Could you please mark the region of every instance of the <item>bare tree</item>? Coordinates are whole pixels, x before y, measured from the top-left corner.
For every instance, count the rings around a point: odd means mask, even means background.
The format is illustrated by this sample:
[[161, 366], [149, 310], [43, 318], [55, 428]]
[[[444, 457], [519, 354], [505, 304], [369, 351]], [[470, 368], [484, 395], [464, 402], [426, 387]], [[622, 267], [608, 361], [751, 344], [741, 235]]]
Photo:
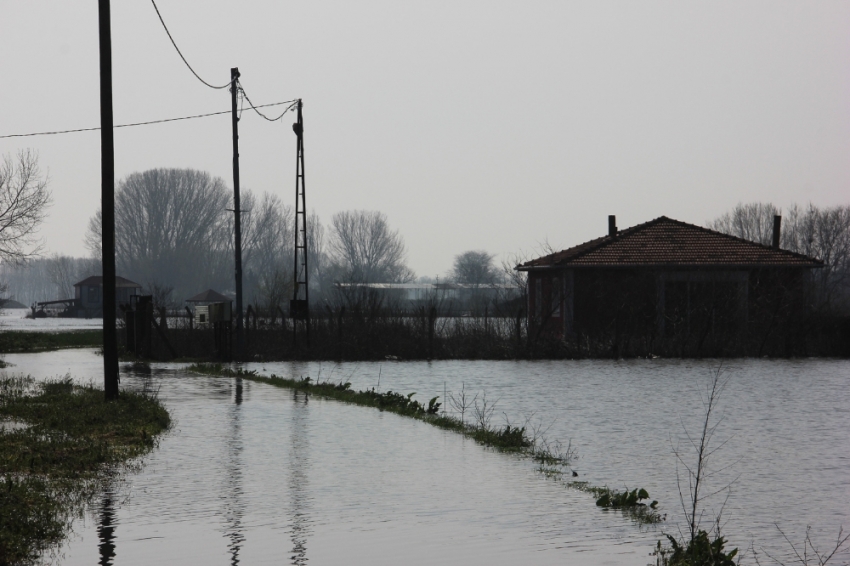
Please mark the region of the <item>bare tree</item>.
[[329, 244], [330, 258], [335, 267], [337, 278], [360, 283], [380, 282], [385, 283], [399, 283], [411, 281], [415, 278], [414, 272], [405, 265], [406, 251], [403, 240], [398, 231], [390, 228], [386, 217], [383, 213], [376, 211], [353, 210], [340, 212], [333, 216]]
[[780, 209], [770, 203], [761, 203], [757, 202], [745, 204], [740, 203], [731, 211], [724, 214], [708, 223], [708, 227], [720, 232], [765, 245], [770, 245], [772, 241], [773, 220], [775, 215], [780, 215]]
[[480, 250], [467, 251], [455, 256], [452, 270], [449, 274], [449, 278], [457, 283], [473, 285], [491, 285], [495, 284], [499, 281], [500, 275], [493, 262], [495, 256], [484, 251]]
[[37, 153], [30, 150], [22, 150], [13, 158], [7, 154], [0, 165], [0, 259], [10, 262], [19, 263], [40, 253], [41, 246], [35, 232], [44, 219], [47, 208], [51, 201], [47, 176], [42, 176], [39, 166]]
[[707, 226], [718, 231], [767, 245], [772, 244], [773, 216], [783, 215], [780, 237], [780, 248], [824, 260], [824, 268], [813, 274], [818, 301], [823, 308], [843, 310], [850, 309], [850, 205], [820, 208], [810, 203], [806, 206], [793, 205], [783, 214], [782, 210], [770, 203], [738, 204], [733, 210], [710, 222]]
[[277, 309], [287, 301], [292, 289], [292, 264], [294, 239], [293, 234], [294, 225], [292, 208], [283, 204], [279, 197], [266, 193], [260, 202], [255, 204], [253, 195], [249, 193], [248, 203], [251, 209], [243, 224], [243, 261], [249, 277], [247, 288], [250, 288], [256, 304], [261, 306], [275, 319]]
[[[232, 234], [227, 228], [226, 219], [229, 194], [223, 181], [204, 172], [187, 169], [154, 169], [139, 173], [133, 173], [119, 182], [115, 200], [116, 232], [116, 262], [118, 270], [123, 276], [145, 283], [156, 282], [161, 285], [173, 286], [180, 294], [196, 291], [198, 287], [208, 287], [217, 274], [211, 272], [217, 264], [216, 257], [224, 249]], [[86, 242], [93, 254], [97, 255], [100, 247], [100, 210], [90, 222]]]
[[47, 261], [47, 267], [52, 283], [56, 285], [57, 293], [57, 298], [70, 298], [74, 297], [74, 284], [85, 276], [80, 277], [80, 271], [81, 263], [86, 261], [78, 258], [56, 254], [54, 253]]
[[810, 203], [807, 207], [791, 206], [783, 218], [782, 247], [790, 250], [824, 260], [824, 268], [813, 274], [815, 279], [820, 302], [828, 308], [846, 311], [850, 309], [850, 206], [839, 206], [823, 208], [816, 207]]
[[22, 263], [0, 262], [0, 280], [5, 288], [3, 292], [4, 298], [10, 298], [18, 301], [26, 305], [30, 305], [34, 302], [55, 299], [55, 287], [51, 281], [47, 260], [40, 258], [35, 258]]
[[308, 267], [310, 271], [310, 275], [311, 289], [316, 287], [321, 295], [328, 291], [333, 281], [326, 281], [326, 277], [325, 268], [328, 261], [326, 250], [325, 235], [325, 228], [317, 214], [314, 212], [309, 215], [308, 222], [307, 252], [308, 254]]
[[[824, 551], [819, 550], [811, 538], [811, 526], [807, 527], [805, 536], [802, 545], [798, 546], [793, 543], [782, 529], [775, 523], [776, 528], [788, 544], [793, 554], [790, 563], [798, 563], [802, 566], [826, 566], [835, 556], [848, 553], [845, 547], [850, 539], [850, 534], [844, 534], [843, 527], [839, 529], [835, 544]], [[763, 553], [779, 566], [786, 566], [785, 562], [763, 550]], [[757, 565], [761, 566], [757, 553], [753, 554]], [[849, 562], [844, 562], [845, 566]]]

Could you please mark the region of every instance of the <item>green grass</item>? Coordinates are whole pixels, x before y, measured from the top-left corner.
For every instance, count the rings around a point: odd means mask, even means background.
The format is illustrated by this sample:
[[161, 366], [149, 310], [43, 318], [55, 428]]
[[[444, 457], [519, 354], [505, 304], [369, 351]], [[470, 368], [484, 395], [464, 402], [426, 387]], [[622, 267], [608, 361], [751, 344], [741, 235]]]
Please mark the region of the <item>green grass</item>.
[[26, 353], [55, 350], [67, 348], [101, 347], [103, 343], [103, 332], [100, 328], [93, 330], [79, 330], [60, 332], [0, 331], [0, 353]]
[[29, 426], [0, 433], [0, 516], [2, 520], [0, 531], [0, 564], [33, 563], [45, 551], [58, 545], [68, 531], [72, 519], [80, 514], [86, 502], [96, 491], [101, 482], [131, 460], [148, 452], [156, 445], [156, 436], [170, 426], [169, 414], [154, 396], [122, 391], [117, 401], [105, 402], [103, 391], [90, 386], [76, 386], [68, 379], [38, 383], [27, 377], [0, 377], [0, 418]]

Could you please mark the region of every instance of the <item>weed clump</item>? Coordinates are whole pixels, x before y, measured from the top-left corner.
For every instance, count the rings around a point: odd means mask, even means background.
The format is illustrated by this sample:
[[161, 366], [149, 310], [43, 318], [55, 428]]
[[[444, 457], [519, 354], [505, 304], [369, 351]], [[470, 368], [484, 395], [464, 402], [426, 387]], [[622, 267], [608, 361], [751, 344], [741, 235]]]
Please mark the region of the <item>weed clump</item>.
[[663, 522], [666, 518], [657, 511], [658, 501], [654, 500], [647, 504], [642, 502], [650, 498], [646, 488], [637, 488], [630, 491], [626, 489], [621, 491], [607, 487], [592, 486], [585, 482], [569, 482], [568, 486], [591, 494], [596, 497], [596, 505], [604, 509], [614, 509], [621, 510], [631, 518], [641, 524], [654, 524]]
[[726, 539], [718, 533], [713, 538], [704, 530], [700, 529], [693, 538], [686, 542], [679, 543], [672, 535], [666, 535], [671, 544], [670, 548], [664, 548], [659, 540], [653, 555], [657, 558], [658, 566], [738, 566], [734, 559], [738, 552], [737, 548], [730, 551], [725, 550]]
[[[642, 488], [629, 491], [627, 489], [621, 492], [616, 490], [612, 490], [606, 487], [599, 489], [601, 493], [596, 502], [597, 506], [601, 507], [616, 508], [641, 506], [645, 505], [642, 501], [649, 498], [648, 492]], [[658, 501], [653, 500], [648, 506], [653, 509], [657, 507]]]
[[12, 420], [23, 426], [0, 430], [0, 515], [2, 523], [0, 530], [0, 564], [34, 562], [45, 551], [61, 542], [73, 518], [80, 513], [88, 499], [95, 494], [99, 485], [122, 464], [151, 450], [156, 444], [156, 436], [170, 426], [170, 415], [154, 396], [123, 391], [116, 401], [105, 402], [103, 391], [90, 386], [76, 386], [69, 378], [42, 383], [23, 377], [0, 378], [0, 419]]

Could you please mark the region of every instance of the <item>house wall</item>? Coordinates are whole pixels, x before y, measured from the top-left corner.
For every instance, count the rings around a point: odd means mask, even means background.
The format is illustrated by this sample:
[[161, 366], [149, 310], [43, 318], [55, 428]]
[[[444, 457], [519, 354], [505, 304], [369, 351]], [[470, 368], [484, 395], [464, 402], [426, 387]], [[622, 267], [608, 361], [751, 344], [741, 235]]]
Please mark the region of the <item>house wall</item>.
[[529, 273], [528, 288], [529, 337], [549, 336], [599, 348], [612, 347], [621, 352], [653, 352], [680, 355], [702, 355], [770, 349], [788, 349], [798, 342], [794, 334], [800, 332], [806, 308], [805, 275], [801, 269], [724, 270], [694, 269], [589, 269], [545, 270]]
[[[102, 309], [103, 300], [102, 293], [103, 290], [101, 285], [84, 285], [75, 287], [75, 296], [81, 308], [91, 310], [98, 310]], [[130, 301], [130, 296], [134, 294], [138, 294], [142, 287], [118, 287], [116, 290], [116, 304], [128, 304]]]

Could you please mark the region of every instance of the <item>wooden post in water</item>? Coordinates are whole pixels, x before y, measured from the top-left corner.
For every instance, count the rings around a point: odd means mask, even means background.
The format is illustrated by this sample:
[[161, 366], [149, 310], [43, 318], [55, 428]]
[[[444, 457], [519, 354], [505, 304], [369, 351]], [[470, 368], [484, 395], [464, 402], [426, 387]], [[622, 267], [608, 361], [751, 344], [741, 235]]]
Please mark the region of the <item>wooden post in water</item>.
[[341, 362], [343, 358], [343, 323], [345, 311], [345, 307], [343, 306], [339, 309], [338, 318], [338, 358]]
[[103, 287], [103, 330], [104, 388], [106, 400], [117, 399], [119, 378], [117, 347], [116, 308], [115, 225], [114, 200], [114, 153], [112, 81], [111, 32], [110, 0], [98, 0], [99, 22], [100, 84], [101, 150], [102, 251]]
[[432, 306], [429, 313], [428, 328], [429, 352], [429, 359], [433, 358], [433, 345], [435, 330], [435, 324], [437, 315], [436, 308]]
[[521, 346], [522, 339], [521, 332], [521, 325], [522, 321], [523, 311], [522, 307], [520, 307], [517, 312], [515, 323], [515, 331], [517, 339], [517, 345]]

